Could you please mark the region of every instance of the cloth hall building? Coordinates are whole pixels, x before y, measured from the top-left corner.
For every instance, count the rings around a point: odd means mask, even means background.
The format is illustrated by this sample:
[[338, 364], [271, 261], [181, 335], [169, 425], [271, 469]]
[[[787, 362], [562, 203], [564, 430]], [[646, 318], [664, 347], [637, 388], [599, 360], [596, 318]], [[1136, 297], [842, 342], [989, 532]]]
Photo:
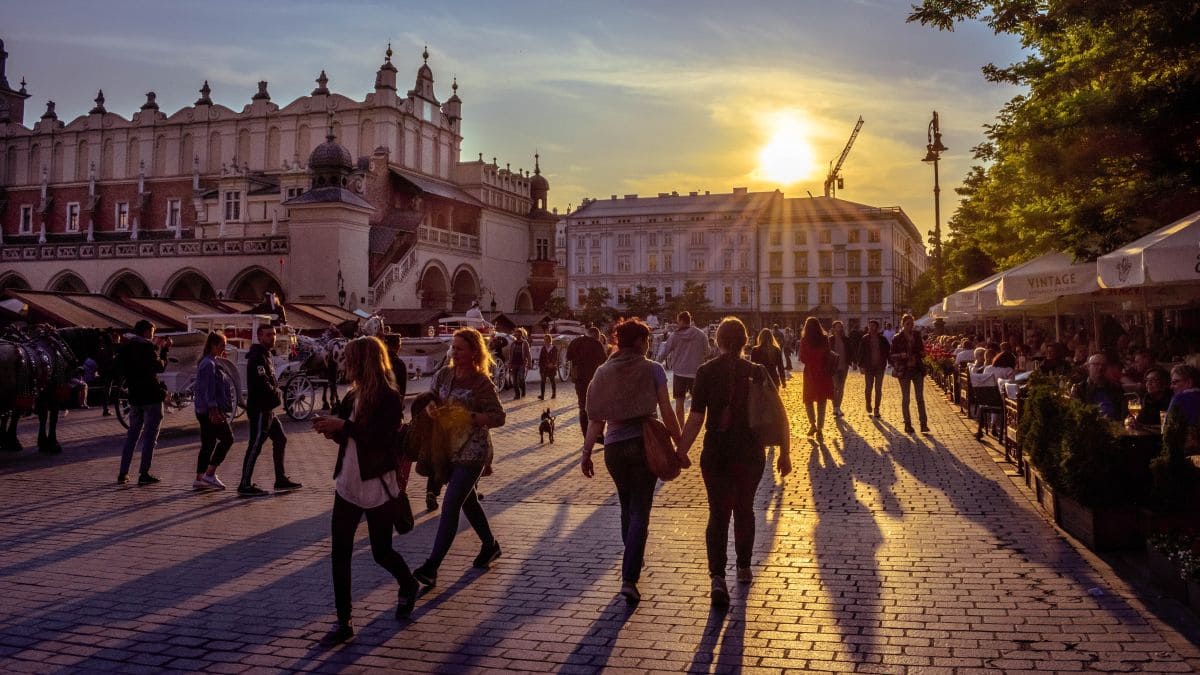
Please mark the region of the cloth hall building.
[[0, 289], [91, 293], [109, 296], [259, 300], [267, 290], [281, 293], [289, 302], [332, 303], [395, 315], [398, 323], [444, 311], [462, 311], [481, 298], [507, 312], [539, 309], [555, 287], [552, 239], [557, 216], [547, 210], [548, 185], [536, 157], [532, 174], [491, 160], [460, 160], [462, 104], [455, 81], [449, 99], [438, 99], [426, 50], [409, 91], [397, 90], [398, 72], [389, 46], [369, 92], [360, 101], [334, 92], [323, 70], [311, 94], [281, 106], [274, 102], [264, 81], [239, 111], [217, 103], [206, 81], [195, 104], [170, 114], [160, 111], [154, 92], [129, 119], [106, 109], [102, 90], [88, 114], [63, 122], [49, 100], [41, 117], [26, 126], [28, 91], [23, 79], [16, 89], [5, 73], [8, 55], [0, 41]]

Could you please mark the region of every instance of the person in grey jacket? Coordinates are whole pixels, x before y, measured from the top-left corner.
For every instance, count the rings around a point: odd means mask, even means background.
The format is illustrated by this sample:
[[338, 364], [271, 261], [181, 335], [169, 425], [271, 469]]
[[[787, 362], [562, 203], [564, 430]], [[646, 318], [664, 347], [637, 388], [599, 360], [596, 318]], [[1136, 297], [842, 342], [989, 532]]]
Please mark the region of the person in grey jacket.
[[225, 485], [215, 473], [225, 458], [234, 441], [230, 421], [233, 411], [233, 385], [225, 370], [217, 364], [217, 359], [224, 355], [227, 341], [222, 333], [215, 331], [209, 333], [197, 372], [194, 403], [195, 412], [200, 428], [201, 442], [193, 488], [198, 490], [212, 488], [225, 489]]
[[683, 311], [677, 315], [677, 328], [663, 344], [656, 358], [661, 362], [669, 361], [673, 374], [672, 393], [675, 400], [676, 419], [682, 419], [687, 395], [694, 389], [696, 371], [706, 359], [710, 343], [704, 332], [692, 325], [692, 317], [689, 311]]

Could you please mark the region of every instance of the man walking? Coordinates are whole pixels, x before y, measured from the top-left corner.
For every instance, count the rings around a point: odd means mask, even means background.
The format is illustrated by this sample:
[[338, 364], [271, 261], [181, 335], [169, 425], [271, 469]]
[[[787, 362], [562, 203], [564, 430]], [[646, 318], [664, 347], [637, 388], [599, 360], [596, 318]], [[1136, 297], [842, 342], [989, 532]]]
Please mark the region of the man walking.
[[299, 489], [302, 485], [289, 479], [284, 468], [284, 456], [287, 438], [274, 412], [282, 400], [270, 354], [276, 340], [276, 331], [273, 325], [259, 324], [257, 331], [257, 341], [248, 351], [246, 372], [248, 392], [246, 406], [250, 432], [249, 442], [243, 464], [242, 475], [238, 490], [239, 496], [248, 497], [264, 496], [269, 494], [252, 482], [255, 464], [265, 442], [269, 436], [272, 443], [276, 493]]
[[698, 368], [705, 360], [708, 350], [709, 342], [703, 331], [693, 326], [690, 312], [684, 311], [677, 315], [677, 328], [660, 349], [657, 360], [661, 362], [669, 358], [673, 375], [673, 395], [675, 399], [676, 414], [678, 419], [682, 419], [687, 394], [694, 389], [695, 377]]
[[578, 398], [580, 422], [585, 436], [587, 431], [588, 417], [586, 412], [587, 390], [596, 371], [607, 359], [607, 352], [600, 338], [599, 330], [593, 326], [587, 329], [587, 334], [576, 338], [567, 347], [566, 358], [572, 367], [575, 390]]
[[778, 323], [774, 323], [772, 327], [772, 333], [781, 350], [785, 360], [785, 370], [792, 370], [791, 349], [790, 340], [783, 330], [779, 327]]
[[890, 353], [894, 375], [899, 378], [902, 396], [901, 402], [906, 433], [914, 434], [909, 406], [910, 398], [910, 387], [915, 395], [921, 433], [929, 433], [923, 390], [925, 368], [923, 360], [924, 352], [923, 336], [914, 328], [914, 320], [911, 314], [904, 314], [901, 320], [901, 330], [891, 340]]
[[844, 417], [841, 407], [844, 394], [845, 383], [851, 358], [849, 342], [844, 329], [843, 321], [837, 320], [832, 323], [832, 334], [830, 338], [830, 348], [836, 355], [836, 363], [832, 373], [834, 386], [833, 395], [833, 411], [835, 417]]
[[155, 325], [144, 318], [135, 324], [133, 336], [121, 343], [117, 351], [117, 365], [125, 380], [130, 408], [128, 432], [123, 448], [117, 483], [126, 484], [135, 446], [140, 442], [141, 452], [138, 485], [143, 486], [159, 483], [160, 479], [150, 473], [152, 458], [164, 412], [165, 388], [158, 376], [165, 368], [169, 344], [154, 338]]
[[[859, 342], [857, 360], [860, 369], [864, 375], [865, 383], [865, 390], [864, 399], [867, 413], [880, 419], [880, 407], [883, 378], [885, 374], [889, 355], [889, 344], [887, 340], [880, 332], [880, 323], [876, 320], [869, 320], [868, 325], [868, 331]], [[875, 394], [872, 399], [872, 388]]]

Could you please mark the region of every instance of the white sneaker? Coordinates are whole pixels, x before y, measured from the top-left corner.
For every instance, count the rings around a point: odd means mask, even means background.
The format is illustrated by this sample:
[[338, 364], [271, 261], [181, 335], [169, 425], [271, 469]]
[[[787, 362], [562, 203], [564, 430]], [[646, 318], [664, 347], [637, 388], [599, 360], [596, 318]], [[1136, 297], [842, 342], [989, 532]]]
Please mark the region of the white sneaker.
[[220, 489], [226, 489], [226, 485], [222, 482], [216, 474], [208, 475], [210, 474], [204, 474], [201, 479], [206, 485]]
[[193, 490], [204, 490], [213, 487], [201, 479], [195, 479], [193, 483]]

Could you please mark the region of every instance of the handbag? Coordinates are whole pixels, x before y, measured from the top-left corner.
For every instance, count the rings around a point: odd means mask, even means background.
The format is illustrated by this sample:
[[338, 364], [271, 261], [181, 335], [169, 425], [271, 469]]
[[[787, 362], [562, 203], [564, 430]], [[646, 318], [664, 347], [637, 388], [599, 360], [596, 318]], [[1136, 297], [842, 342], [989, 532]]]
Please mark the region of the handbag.
[[825, 362], [826, 369], [828, 373], [833, 374], [837, 372], [840, 355], [831, 349], [826, 355]]
[[790, 444], [790, 431], [786, 414], [781, 397], [768, 376], [759, 368], [756, 377], [751, 382], [748, 394], [748, 413], [750, 427], [760, 444], [779, 446]]
[[680, 474], [681, 468], [670, 434], [664, 424], [655, 417], [646, 417], [643, 422], [643, 442], [647, 464], [651, 472], [664, 482], [672, 480]]
[[[380, 477], [379, 479], [384, 490], [388, 497], [388, 501], [381, 507], [389, 516], [397, 533], [402, 535], [411, 532], [415, 526], [415, 521], [412, 509], [406, 491], [402, 488], [398, 494], [393, 495], [384, 479]], [[401, 477], [401, 471], [398, 467], [397, 472], [398, 482]]]

